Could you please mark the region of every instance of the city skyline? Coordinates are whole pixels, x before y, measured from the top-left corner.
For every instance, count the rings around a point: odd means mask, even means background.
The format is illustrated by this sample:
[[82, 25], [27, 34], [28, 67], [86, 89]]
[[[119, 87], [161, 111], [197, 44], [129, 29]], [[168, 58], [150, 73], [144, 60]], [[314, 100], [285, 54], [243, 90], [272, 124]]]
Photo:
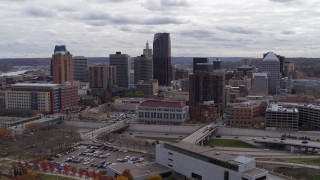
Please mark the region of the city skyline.
[[126, 0], [110, 0], [106, 1], [100, 0], [79, 0], [46, 2], [38, 0], [5, 0], [0, 2], [1, 28], [2, 40], [0, 44], [0, 58], [45, 57], [51, 57], [52, 49], [55, 45], [65, 44], [74, 55], [81, 56], [95, 56], [106, 57], [111, 53], [120, 51], [133, 57], [139, 56], [146, 41], [152, 42], [154, 33], [166, 32], [171, 34], [172, 50], [172, 56], [235, 57], [233, 56], [261, 57], [262, 53], [271, 51], [290, 57], [320, 57], [317, 30], [319, 26], [319, 8], [320, 3], [314, 0], [262, 0], [258, 2], [252, 2], [248, 0], [235, 1], [227, 0], [221, 2], [181, 0], [138, 0], [133, 2]]

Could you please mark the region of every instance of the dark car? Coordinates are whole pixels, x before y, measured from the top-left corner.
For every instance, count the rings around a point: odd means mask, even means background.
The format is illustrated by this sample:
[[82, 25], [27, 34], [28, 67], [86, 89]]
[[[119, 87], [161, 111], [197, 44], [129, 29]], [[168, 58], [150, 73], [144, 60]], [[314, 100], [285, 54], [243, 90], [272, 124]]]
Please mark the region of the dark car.
[[301, 142], [304, 144], [307, 144], [308, 142], [309, 141], [305, 140]]

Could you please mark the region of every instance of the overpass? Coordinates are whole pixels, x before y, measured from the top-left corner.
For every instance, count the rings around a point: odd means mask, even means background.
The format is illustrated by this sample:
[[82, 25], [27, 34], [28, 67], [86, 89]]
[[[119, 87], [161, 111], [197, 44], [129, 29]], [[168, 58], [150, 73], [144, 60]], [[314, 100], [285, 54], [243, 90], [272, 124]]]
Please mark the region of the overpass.
[[[292, 139], [288, 139], [282, 140], [274, 138], [268, 138], [264, 137], [262, 138], [258, 138], [254, 139], [254, 143], [268, 144], [280, 146], [290, 146], [291, 148], [291, 152], [295, 151], [294, 150], [294, 148], [298, 148], [299, 153], [301, 150], [301, 148], [305, 148], [305, 152], [307, 153], [309, 148], [311, 148], [311, 151], [313, 151], [316, 149], [320, 149], [320, 142], [309, 141]], [[305, 143], [302, 142], [305, 141]]]
[[81, 138], [84, 140], [88, 140], [92, 139], [102, 133], [110, 133], [124, 129], [129, 127], [129, 122], [125, 121], [119, 121], [115, 123], [110, 125], [111, 126], [106, 126], [95, 130], [83, 133], [81, 133]]
[[203, 145], [203, 142], [207, 140], [208, 141], [210, 137], [218, 127], [218, 124], [216, 124], [212, 123], [214, 124], [206, 125], [202, 127], [185, 138], [181, 141], [193, 144], [199, 144]]

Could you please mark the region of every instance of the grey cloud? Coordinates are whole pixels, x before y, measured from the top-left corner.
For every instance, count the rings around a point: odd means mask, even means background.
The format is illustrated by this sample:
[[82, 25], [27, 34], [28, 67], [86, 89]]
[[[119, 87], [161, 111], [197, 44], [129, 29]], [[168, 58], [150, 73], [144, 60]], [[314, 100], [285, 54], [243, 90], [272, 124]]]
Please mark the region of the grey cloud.
[[245, 29], [241, 27], [235, 26], [216, 26], [216, 29], [227, 32], [241, 34], [258, 34], [260, 33], [256, 31], [251, 29]]
[[269, 0], [273, 2], [286, 3], [290, 3], [295, 1], [297, 0]]
[[181, 35], [190, 37], [195, 38], [207, 38], [214, 34], [215, 33], [205, 30], [184, 30], [186, 31], [181, 31], [180, 33]]
[[164, 6], [188, 6], [189, 4], [187, 1], [183, 0], [161, 0], [161, 5]]
[[297, 33], [294, 31], [286, 30], [288, 31], [282, 31], [281, 34], [288, 35], [292, 35]]
[[24, 8], [24, 13], [25, 13], [31, 16], [38, 17], [52, 17], [54, 16], [54, 12], [50, 10], [46, 9], [37, 8], [33, 7], [29, 7], [25, 9]]
[[143, 18], [134, 18], [122, 16], [116, 16], [105, 13], [99, 13], [91, 13], [86, 15], [81, 18], [87, 22], [85, 23], [95, 26], [103, 26], [109, 24], [119, 24], [117, 25], [126, 24], [146, 25], [155, 25], [174, 24], [181, 24], [185, 23], [183, 21], [178, 19], [179, 18], [165, 17], [153, 17], [145, 19]]

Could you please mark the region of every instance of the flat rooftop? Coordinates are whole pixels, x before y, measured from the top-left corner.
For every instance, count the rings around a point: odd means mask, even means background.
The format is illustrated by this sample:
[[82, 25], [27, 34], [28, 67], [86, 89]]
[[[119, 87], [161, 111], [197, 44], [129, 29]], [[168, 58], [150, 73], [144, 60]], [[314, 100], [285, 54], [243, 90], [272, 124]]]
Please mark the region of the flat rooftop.
[[[200, 155], [203, 156], [208, 159], [214, 159], [232, 164], [237, 165], [243, 164], [243, 163], [235, 161], [238, 156], [230, 155], [231, 154], [221, 153], [220, 151], [209, 147], [199, 146], [193, 144], [180, 141], [179, 143], [164, 143], [166, 144], [186, 150]], [[253, 158], [249, 157], [247, 157], [251, 159]]]
[[115, 165], [111, 165], [109, 168], [115, 171], [119, 174], [120, 174], [126, 169], [130, 169], [131, 173], [134, 178], [136, 177], [150, 175], [148, 174], [154, 173], [159, 174], [172, 171], [171, 169], [159, 164], [154, 162], [140, 165], [135, 165], [131, 163], [127, 162], [123, 163], [120, 163]]
[[263, 174], [267, 171], [262, 169], [256, 168], [249, 170], [244, 172], [244, 174], [251, 176], [257, 176], [258, 175]]
[[16, 83], [18, 84], [13, 84], [12, 87], [53, 87], [60, 86], [60, 84], [50, 84], [42, 83], [44, 84], [40, 83]]
[[297, 113], [299, 112], [297, 108], [291, 107], [284, 107], [278, 104], [277, 104], [271, 103], [273, 104], [269, 104], [266, 110], [269, 111], [276, 112], [280, 112], [293, 113]]

